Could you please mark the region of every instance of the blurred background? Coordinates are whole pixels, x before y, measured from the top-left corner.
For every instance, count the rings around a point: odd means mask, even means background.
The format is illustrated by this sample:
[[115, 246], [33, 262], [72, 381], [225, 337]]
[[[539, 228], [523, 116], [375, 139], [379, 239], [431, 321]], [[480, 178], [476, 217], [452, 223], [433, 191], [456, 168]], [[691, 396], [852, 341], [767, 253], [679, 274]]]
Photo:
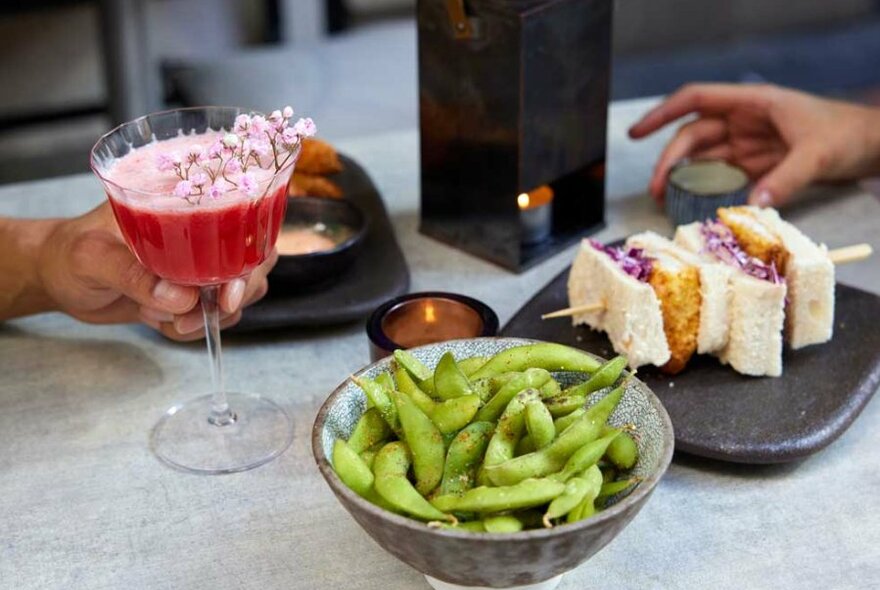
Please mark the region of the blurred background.
[[[155, 110], [178, 105], [233, 104], [267, 111], [291, 103], [300, 114], [315, 117], [322, 137], [330, 140], [418, 126], [415, 0], [3, 0], [0, 13], [0, 184], [87, 171], [88, 152], [97, 137], [115, 124]], [[880, 0], [615, 0], [613, 95], [614, 100], [664, 94], [689, 81], [766, 81], [880, 105]]]

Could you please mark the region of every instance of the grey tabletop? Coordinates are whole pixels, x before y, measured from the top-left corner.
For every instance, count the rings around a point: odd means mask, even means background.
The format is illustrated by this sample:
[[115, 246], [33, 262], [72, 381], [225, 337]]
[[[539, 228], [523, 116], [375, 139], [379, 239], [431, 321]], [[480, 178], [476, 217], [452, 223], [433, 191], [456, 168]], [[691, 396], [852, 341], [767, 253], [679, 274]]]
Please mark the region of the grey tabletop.
[[[193, 476], [162, 466], [148, 451], [147, 434], [166, 406], [209, 390], [206, 356], [201, 344], [175, 345], [141, 326], [98, 327], [82, 324], [57, 313], [0, 324], [0, 587], [13, 589], [232, 588], [288, 589], [345, 588], [387, 589], [428, 588], [421, 575], [380, 549], [343, 510], [321, 478], [312, 459], [308, 435], [318, 407], [337, 384], [369, 360], [363, 325], [226, 338], [224, 351], [230, 388], [259, 392], [279, 401], [295, 418], [295, 438], [289, 450], [276, 461], [249, 472], [224, 476]], [[880, 581], [880, 403], [873, 401], [845, 434], [825, 451], [796, 464], [762, 467], [729, 465], [678, 456], [641, 514], [602, 552], [563, 579], [562, 590], [589, 588], [877, 588]], [[338, 147], [361, 162], [374, 178], [386, 200], [412, 272], [412, 288], [460, 291], [489, 303], [506, 322], [527, 299], [572, 260], [571, 249], [518, 276], [418, 235], [418, 148], [416, 130], [340, 142]], [[610, 240], [645, 228], [670, 233], [670, 225], [643, 192], [665, 135], [637, 144], [626, 139], [625, 128], [651, 103], [637, 100], [612, 106], [609, 134], [609, 226], [597, 237]], [[880, 201], [856, 186], [817, 190], [810, 199], [784, 213], [813, 237], [833, 247], [866, 240], [880, 250]], [[88, 210], [104, 197], [89, 174], [0, 187], [0, 215], [29, 216], [72, 215]], [[875, 260], [839, 269], [839, 280], [880, 294], [880, 263]]]

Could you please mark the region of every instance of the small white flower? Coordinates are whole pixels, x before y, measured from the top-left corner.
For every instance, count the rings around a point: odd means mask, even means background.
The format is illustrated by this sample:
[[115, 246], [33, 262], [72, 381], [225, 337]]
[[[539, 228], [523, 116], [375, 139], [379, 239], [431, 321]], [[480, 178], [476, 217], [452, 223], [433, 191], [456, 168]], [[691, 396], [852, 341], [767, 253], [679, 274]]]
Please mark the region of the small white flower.
[[233, 133], [229, 133], [224, 136], [222, 141], [224, 146], [228, 148], [233, 148], [239, 145], [239, 137]]
[[300, 118], [296, 123], [293, 128], [298, 134], [304, 137], [310, 137], [316, 134], [316, 126], [311, 118]]
[[205, 185], [210, 181], [209, 176], [203, 172], [199, 172], [192, 175], [191, 180], [193, 186], [197, 187], [201, 187]]
[[241, 171], [241, 163], [236, 159], [232, 159], [225, 163], [225, 174], [236, 174]]
[[292, 107], [288, 105], [289, 106], [285, 106], [282, 112], [284, 118], [288, 119], [292, 117], [294, 115], [294, 111]]

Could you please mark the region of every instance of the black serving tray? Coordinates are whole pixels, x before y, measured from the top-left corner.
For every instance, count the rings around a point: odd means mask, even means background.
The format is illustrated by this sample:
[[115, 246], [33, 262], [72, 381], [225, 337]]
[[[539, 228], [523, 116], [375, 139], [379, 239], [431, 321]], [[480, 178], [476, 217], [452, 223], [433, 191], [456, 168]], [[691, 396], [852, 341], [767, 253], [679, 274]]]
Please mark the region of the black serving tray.
[[[834, 337], [829, 343], [784, 352], [783, 375], [777, 378], [757, 378], [740, 375], [711, 356], [695, 356], [683, 372], [669, 377], [654, 367], [641, 367], [637, 375], [650, 386], [665, 406], [674, 424], [676, 450], [720, 460], [743, 463], [781, 463], [800, 459], [820, 450], [838, 438], [858, 416], [880, 385], [880, 332], [875, 324], [880, 315], [880, 296], [838, 283], [836, 290], [836, 307]], [[541, 314], [568, 307], [567, 269], [551, 281], [518, 312], [502, 330], [501, 335], [525, 337], [563, 343], [607, 357], [615, 354], [606, 336], [585, 326], [573, 327], [569, 318], [542, 320]]]
[[299, 288], [269, 274], [269, 292], [263, 300], [245, 309], [240, 323], [229, 331], [236, 333], [287, 327], [308, 327], [332, 325], [362, 320], [383, 302], [408, 291], [410, 278], [408, 269], [380, 194], [363, 168], [350, 158], [340, 155], [345, 170], [329, 177], [341, 187], [345, 199], [360, 207], [367, 219], [368, 229], [358, 257], [346, 271], [324, 283]]

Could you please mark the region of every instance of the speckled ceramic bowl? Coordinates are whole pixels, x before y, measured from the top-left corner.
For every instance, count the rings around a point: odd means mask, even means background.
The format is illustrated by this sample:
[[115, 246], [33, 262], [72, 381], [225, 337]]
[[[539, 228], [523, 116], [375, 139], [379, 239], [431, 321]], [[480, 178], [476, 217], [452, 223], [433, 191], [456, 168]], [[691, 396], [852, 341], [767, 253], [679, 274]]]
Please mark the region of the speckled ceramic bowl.
[[[508, 534], [471, 533], [429, 528], [424, 523], [385, 511], [366, 501], [350, 490], [334, 473], [330, 460], [334, 441], [338, 438], [347, 439], [365, 408], [365, 395], [349, 378], [333, 392], [320, 409], [313, 427], [312, 438], [313, 452], [320, 471], [343, 506], [379, 545], [426, 576], [455, 585], [496, 588], [526, 586], [552, 580], [581, 564], [609, 543], [642, 508], [671, 461], [674, 441], [671, 422], [660, 402], [644, 383], [632, 378], [620, 404], [609, 420], [614, 425], [634, 424], [637, 430], [640, 459], [632, 472], [644, 480], [628, 494], [592, 518], [574, 524]], [[476, 338], [445, 342], [412, 349], [412, 353], [430, 367], [434, 366], [444, 351], [451, 350], [457, 358], [493, 354], [510, 347], [526, 344], [534, 341], [512, 338]], [[372, 377], [389, 368], [390, 356], [368, 366], [355, 375]], [[579, 380], [577, 374], [557, 374], [562, 383]], [[605, 390], [594, 395], [601, 397]]]

